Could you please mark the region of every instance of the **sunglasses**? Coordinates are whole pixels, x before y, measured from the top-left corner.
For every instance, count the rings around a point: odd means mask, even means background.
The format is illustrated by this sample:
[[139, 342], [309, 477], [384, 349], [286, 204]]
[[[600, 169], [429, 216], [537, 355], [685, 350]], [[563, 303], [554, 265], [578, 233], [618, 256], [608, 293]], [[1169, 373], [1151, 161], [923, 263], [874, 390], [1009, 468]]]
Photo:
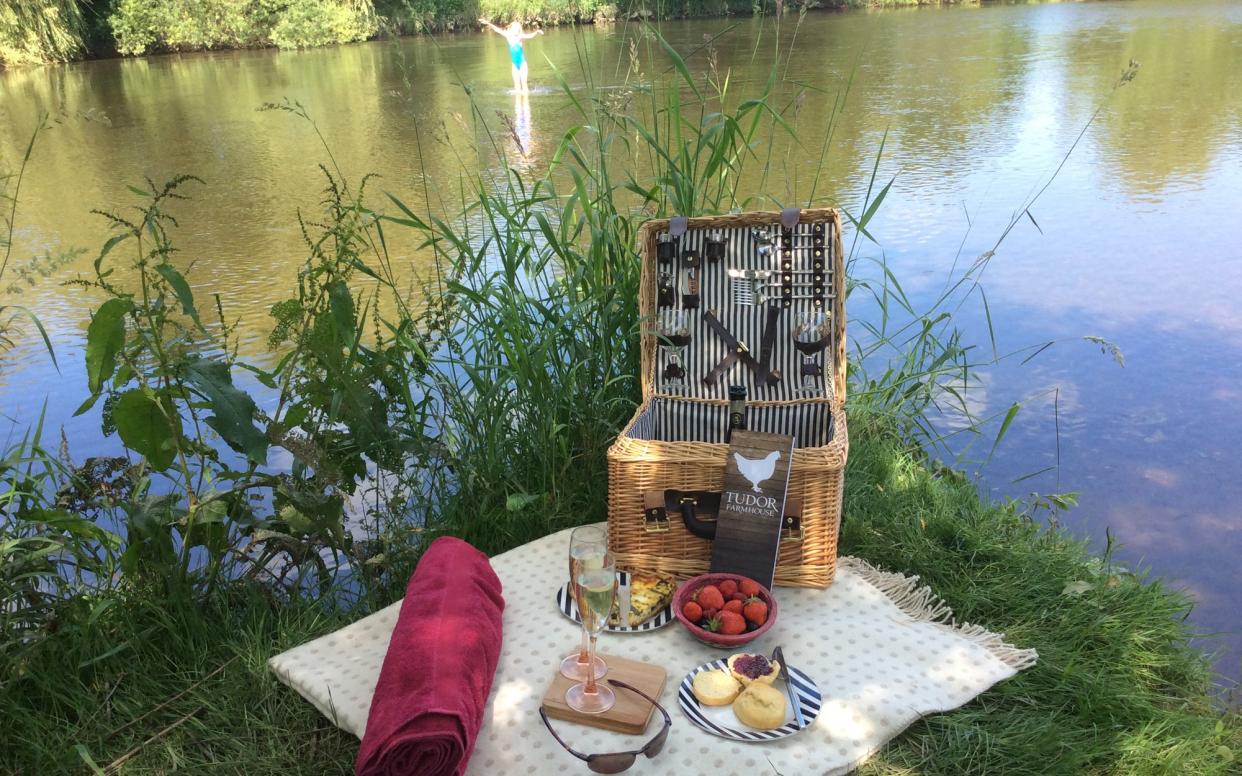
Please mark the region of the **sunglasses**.
[[585, 761], [592, 772], [603, 774], [616, 774], [625, 771], [634, 764], [639, 753], [645, 755], [650, 759], [658, 756], [666, 742], [671, 725], [670, 715], [656, 700], [634, 687], [620, 680], [606, 679], [609, 684], [632, 692], [647, 700], [663, 715], [664, 721], [661, 731], [639, 750], [601, 754], [584, 754], [571, 748], [553, 729], [544, 709], [540, 708], [540, 715], [549, 731], [561, 746], [574, 756]]

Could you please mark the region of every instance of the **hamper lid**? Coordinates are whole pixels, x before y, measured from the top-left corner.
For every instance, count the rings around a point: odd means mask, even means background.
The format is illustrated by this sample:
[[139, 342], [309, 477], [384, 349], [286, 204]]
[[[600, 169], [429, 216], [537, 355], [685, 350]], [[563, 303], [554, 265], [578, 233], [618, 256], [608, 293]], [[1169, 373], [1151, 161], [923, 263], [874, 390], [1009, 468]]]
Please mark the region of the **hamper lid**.
[[727, 401], [729, 385], [744, 385], [752, 402], [822, 401], [827, 398], [839, 405], [845, 398], [845, 343], [844, 266], [839, 213], [834, 207], [647, 221], [640, 231], [642, 266], [639, 309], [643, 316], [642, 379], [644, 399], [654, 395], [717, 402]]

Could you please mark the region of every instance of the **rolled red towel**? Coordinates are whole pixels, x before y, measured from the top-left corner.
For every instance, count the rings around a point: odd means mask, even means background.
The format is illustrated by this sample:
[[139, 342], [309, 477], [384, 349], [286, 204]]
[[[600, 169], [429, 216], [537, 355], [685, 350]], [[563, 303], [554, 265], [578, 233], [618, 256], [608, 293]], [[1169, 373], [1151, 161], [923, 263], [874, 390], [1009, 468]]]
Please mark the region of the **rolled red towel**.
[[356, 765], [357, 776], [448, 776], [464, 772], [475, 743], [499, 659], [504, 602], [500, 582], [485, 555], [460, 539], [442, 536], [433, 542], [420, 561], [408, 585], [374, 693]]

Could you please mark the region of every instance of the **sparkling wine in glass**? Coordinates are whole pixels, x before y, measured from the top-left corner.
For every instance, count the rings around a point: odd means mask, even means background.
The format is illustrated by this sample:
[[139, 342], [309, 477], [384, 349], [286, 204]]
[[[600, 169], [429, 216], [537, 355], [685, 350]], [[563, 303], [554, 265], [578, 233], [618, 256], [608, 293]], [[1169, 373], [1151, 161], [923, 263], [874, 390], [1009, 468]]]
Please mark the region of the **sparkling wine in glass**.
[[[581, 610], [584, 627], [589, 634], [589, 655], [592, 660], [596, 658], [596, 645], [598, 636], [611, 612], [616, 594], [617, 582], [615, 563], [611, 553], [607, 553], [599, 568], [586, 568], [578, 574], [577, 581], [583, 606]], [[566, 692], [566, 703], [577, 712], [593, 714], [604, 713], [615, 705], [615, 695], [609, 687], [598, 683], [593, 672], [583, 681], [570, 687]]]
[[[604, 660], [598, 657], [592, 658], [589, 652], [589, 635], [585, 625], [584, 606], [578, 583], [578, 576], [586, 570], [601, 567], [607, 554], [607, 534], [603, 527], [595, 525], [577, 527], [571, 534], [568, 557], [569, 563], [569, 576], [568, 593], [577, 606], [584, 621], [580, 649], [562, 659], [560, 672], [569, 679], [580, 682], [586, 680], [590, 674], [599, 679], [607, 674], [607, 666]], [[594, 671], [588, 671], [588, 666], [593, 666]]]

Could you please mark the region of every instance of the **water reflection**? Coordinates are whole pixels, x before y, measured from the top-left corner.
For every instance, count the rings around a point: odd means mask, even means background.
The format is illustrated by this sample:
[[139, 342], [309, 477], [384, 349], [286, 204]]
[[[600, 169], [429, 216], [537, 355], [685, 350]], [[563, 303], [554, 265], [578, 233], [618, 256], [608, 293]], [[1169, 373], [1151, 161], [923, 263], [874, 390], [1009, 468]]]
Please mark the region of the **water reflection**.
[[[1028, 402], [982, 481], [999, 495], [1078, 489], [1082, 506], [1065, 519], [1097, 540], [1109, 525], [1127, 542], [1126, 562], [1144, 561], [1192, 586], [1203, 602], [1195, 617], [1210, 630], [1239, 630], [1228, 604], [1242, 588], [1235, 557], [1242, 551], [1235, 506], [1242, 498], [1231, 464], [1242, 455], [1242, 431], [1235, 408], [1242, 371], [1242, 229], [1234, 211], [1242, 185], [1242, 4], [1212, 1], [1137, 0], [1126, 2], [808, 15], [800, 26], [788, 16], [778, 30], [749, 18], [664, 24], [661, 29], [697, 74], [706, 75], [712, 55], [703, 38], [725, 33], [713, 54], [736, 99], [760, 92], [779, 50], [795, 49], [775, 99], [796, 102], [797, 144], [778, 131], [755, 147], [768, 169], [742, 184], [737, 196], [761, 205], [813, 202], [858, 207], [882, 137], [888, 137], [881, 175], [898, 177], [872, 228], [887, 260], [916, 300], [938, 292], [959, 248], [967, 261], [991, 245], [1016, 208], [1047, 179], [1131, 58], [1143, 64], [1137, 81], [1116, 94], [1033, 212], [1040, 229], [1027, 222], [1013, 232], [985, 277], [1001, 350], [1050, 339], [1064, 340], [1029, 367], [998, 366], [970, 396], [982, 412]], [[19, 249], [101, 245], [106, 225], [90, 209], [127, 206], [125, 184], [193, 172], [209, 182], [180, 208], [179, 261], [198, 294], [219, 293], [230, 316], [240, 317], [243, 355], [266, 358], [267, 309], [294, 282], [303, 254], [295, 213], [315, 211], [324, 180], [315, 163], [328, 160], [314, 126], [257, 106], [287, 98], [305, 104], [347, 176], [381, 173], [371, 190], [391, 190], [416, 211], [452, 209], [459, 176], [510, 165], [526, 174], [543, 168], [576, 113], [567, 96], [547, 87], [524, 99], [512, 96], [508, 51], [481, 35], [457, 35], [299, 52], [246, 51], [94, 62], [0, 74], [0, 158], [14, 162], [42, 113], [54, 117], [25, 183]], [[30, 423], [50, 385], [61, 386], [47, 406], [50, 426], [64, 424], [79, 457], [101, 447], [95, 418], [69, 418], [84, 392], [80, 346], [91, 295], [46, 281], [21, 299], [38, 310], [56, 343], [63, 373], [59, 376], [29, 336], [0, 370], [2, 412]], [[532, 66], [536, 87], [551, 84], [549, 63], [566, 76], [578, 100], [625, 82], [633, 42], [643, 71], [630, 80], [651, 80], [667, 67], [657, 43], [636, 26], [554, 30], [540, 39]], [[394, 232], [389, 245], [411, 284], [430, 271], [430, 258]], [[1124, 370], [1079, 338], [1088, 333], [1116, 341], [1128, 357]], [[981, 310], [964, 310], [962, 320], [978, 333], [986, 330]], [[822, 174], [814, 172], [831, 122], [835, 125]], [[88, 271], [92, 253], [65, 268], [64, 277]], [[1017, 483], [1012, 481], [1057, 462], [1060, 470]], [[1239, 638], [1234, 637], [1228, 670], [1236, 674]], [[869, 314], [860, 300], [851, 318]]]

